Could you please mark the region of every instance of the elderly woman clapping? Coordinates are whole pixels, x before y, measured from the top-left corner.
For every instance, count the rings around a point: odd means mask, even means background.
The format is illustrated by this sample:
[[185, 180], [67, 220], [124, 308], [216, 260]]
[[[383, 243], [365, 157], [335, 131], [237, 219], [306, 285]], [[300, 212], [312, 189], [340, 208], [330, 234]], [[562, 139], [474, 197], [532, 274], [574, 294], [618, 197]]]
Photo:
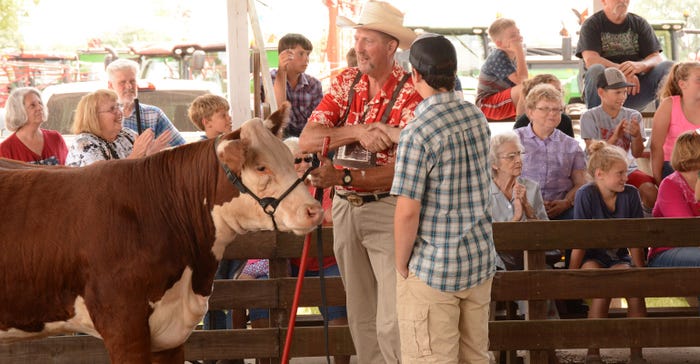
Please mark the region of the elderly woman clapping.
[[493, 220], [498, 222], [509, 221], [544, 220], [548, 220], [539, 186], [536, 182], [521, 176], [523, 165], [522, 157], [523, 149], [518, 136], [513, 132], [507, 132], [502, 134], [495, 135], [491, 140], [489, 159], [492, 174], [491, 197]]
[[[489, 160], [491, 168], [492, 178], [490, 190], [490, 197], [493, 221], [498, 222], [539, 220], [548, 220], [539, 186], [536, 182], [521, 176], [523, 165], [523, 148], [517, 135], [513, 132], [506, 132], [492, 137], [490, 145]], [[507, 251], [498, 251], [501, 261], [497, 262], [499, 267], [509, 270], [523, 270], [523, 265], [522, 253]]]
[[12, 91], [7, 101], [5, 119], [6, 129], [15, 132], [0, 144], [0, 156], [11, 159], [32, 163], [53, 165], [66, 163], [67, 148], [63, 138], [57, 131], [40, 128], [41, 124], [47, 120], [47, 110], [41, 99], [41, 95], [38, 89], [31, 87], [21, 87]]
[[170, 139], [170, 132], [164, 132], [155, 140], [153, 129], [147, 129], [140, 135], [129, 129], [122, 126], [123, 115], [120, 106], [117, 102], [117, 95], [114, 91], [102, 89], [85, 95], [80, 101], [77, 107], [73, 125], [73, 132], [79, 134], [70, 147], [66, 164], [72, 166], [84, 166], [100, 160], [138, 158], [158, 152], [167, 146]]

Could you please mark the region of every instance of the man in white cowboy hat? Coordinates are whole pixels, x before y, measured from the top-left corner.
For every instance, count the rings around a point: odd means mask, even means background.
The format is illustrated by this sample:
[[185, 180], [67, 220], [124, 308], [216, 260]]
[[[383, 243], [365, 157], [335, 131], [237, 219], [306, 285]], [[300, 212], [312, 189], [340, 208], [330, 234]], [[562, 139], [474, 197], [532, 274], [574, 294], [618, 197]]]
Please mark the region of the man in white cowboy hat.
[[422, 99], [413, 86], [410, 76], [393, 60], [398, 47], [408, 50], [416, 34], [403, 26], [403, 13], [384, 1], [369, 1], [365, 5], [357, 22], [344, 21], [355, 29], [355, 50], [357, 55], [358, 67], [347, 69], [333, 79], [331, 88], [311, 116], [300, 137], [300, 148], [306, 152], [320, 152], [325, 137], [330, 137], [330, 149], [337, 149], [333, 163], [324, 157], [322, 166], [311, 173], [311, 181], [317, 188], [335, 186], [336, 194], [333, 201], [334, 249], [346, 291], [349, 326], [358, 357], [358, 363], [400, 363], [401, 353], [396, 308], [396, 273], [394, 261], [393, 222], [396, 198], [389, 193], [393, 178], [396, 147], [400, 131], [413, 117], [413, 110]]

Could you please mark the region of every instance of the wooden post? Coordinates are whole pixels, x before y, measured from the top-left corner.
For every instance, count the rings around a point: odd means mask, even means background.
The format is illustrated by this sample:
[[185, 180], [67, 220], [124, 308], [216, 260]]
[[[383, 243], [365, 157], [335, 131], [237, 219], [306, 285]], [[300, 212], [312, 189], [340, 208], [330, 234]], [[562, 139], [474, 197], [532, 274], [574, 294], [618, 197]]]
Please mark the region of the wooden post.
[[274, 94], [273, 85], [270, 74], [269, 64], [267, 59], [267, 55], [265, 50], [265, 46], [258, 18], [255, 6], [254, 0], [248, 0], [248, 12], [255, 42], [255, 46], [260, 53], [260, 59], [262, 79], [263, 85], [265, 89], [265, 94], [269, 96], [266, 99], [266, 103], [270, 105], [271, 112], [277, 111], [278, 106]]
[[253, 68], [252, 72], [253, 78], [253, 113], [254, 117], [263, 118], [262, 111], [262, 106], [261, 93], [260, 91], [262, 86], [261, 77], [260, 78], [261, 72], [260, 53], [257, 49], [252, 52], [251, 56], [253, 61]]
[[[288, 326], [289, 314], [288, 310], [280, 308], [273, 308], [269, 310], [270, 312], [270, 321], [271, 327], [279, 328], [281, 333], [279, 337], [280, 343], [280, 351], [276, 358], [271, 358], [270, 364], [279, 364], [281, 361], [282, 351], [281, 351], [284, 346], [284, 341], [285, 337], [284, 333], [281, 329]], [[285, 277], [289, 277], [289, 259], [276, 257], [269, 260], [269, 279], [275, 279]], [[280, 246], [280, 235], [284, 233], [276, 232], [275, 235], [275, 246]], [[279, 286], [278, 289], [278, 302], [277, 307], [280, 307]]]
[[[541, 250], [527, 250], [524, 254], [524, 270], [542, 270], [546, 269], [546, 262], [545, 251]], [[527, 302], [527, 313], [525, 319], [528, 320], [542, 320], [546, 319], [546, 315], [547, 305], [545, 300], [531, 300]], [[531, 364], [547, 364], [549, 359], [549, 352], [546, 350], [531, 350], [526, 357], [525, 362]]]
[[248, 33], [247, 7], [247, 0], [227, 0], [228, 31], [227, 38], [227, 54], [228, 60], [227, 69], [228, 79], [227, 92], [231, 108], [233, 129], [240, 127], [244, 121], [248, 120], [251, 116], [250, 93], [249, 85], [250, 81]]

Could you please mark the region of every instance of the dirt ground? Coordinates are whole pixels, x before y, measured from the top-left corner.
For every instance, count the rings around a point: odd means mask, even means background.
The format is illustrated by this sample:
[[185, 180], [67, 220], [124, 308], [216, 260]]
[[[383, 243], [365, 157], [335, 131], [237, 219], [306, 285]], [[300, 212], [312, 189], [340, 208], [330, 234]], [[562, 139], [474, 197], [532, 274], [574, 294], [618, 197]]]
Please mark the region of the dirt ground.
[[[644, 356], [649, 364], [700, 364], [700, 347], [682, 347], [678, 348], [644, 348]], [[602, 349], [601, 354], [603, 361], [607, 364], [626, 364], [629, 357], [629, 349]], [[557, 354], [562, 364], [575, 364], [584, 363], [586, 350], [583, 349], [579, 350], [566, 350], [558, 351]]]
[[[644, 348], [644, 356], [649, 364], [700, 364], [700, 347], [682, 347], [678, 348]], [[628, 349], [602, 349], [601, 354], [603, 361], [607, 364], [626, 364], [630, 353]], [[558, 350], [557, 355], [562, 364], [583, 364], [585, 359], [586, 351], [584, 348], [579, 350]], [[295, 358], [289, 361], [292, 364], [322, 364], [326, 363], [325, 357], [315, 357], [313, 358]], [[357, 364], [356, 357], [351, 358], [351, 364]]]

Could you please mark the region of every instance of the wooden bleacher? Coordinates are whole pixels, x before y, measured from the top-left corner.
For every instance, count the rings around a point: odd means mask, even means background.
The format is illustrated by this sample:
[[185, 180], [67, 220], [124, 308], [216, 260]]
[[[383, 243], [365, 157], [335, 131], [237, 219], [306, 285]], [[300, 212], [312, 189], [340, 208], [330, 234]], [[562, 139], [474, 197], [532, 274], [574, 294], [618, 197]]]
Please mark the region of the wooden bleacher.
[[[636, 268], [625, 270], [575, 270], [545, 269], [545, 251], [553, 249], [576, 248], [671, 246], [700, 246], [700, 220], [695, 218], [677, 219], [629, 219], [511, 222], [494, 224], [494, 238], [497, 249], [525, 251], [526, 271], [497, 272], [491, 294], [494, 301], [528, 300], [529, 315], [523, 319], [497, 320], [490, 323], [490, 349], [499, 351], [530, 350], [530, 363], [547, 363], [547, 349], [586, 348], [590, 346], [608, 348], [636, 346], [651, 347], [671, 347], [700, 346], [700, 318], [696, 309], [654, 309], [651, 318], [618, 318], [621, 313], [614, 313], [615, 318], [590, 320], [584, 318], [545, 320], [545, 300], [602, 297], [683, 297], [700, 295], [700, 268]], [[258, 307], [271, 307], [273, 328], [211, 331], [195, 330], [186, 344], [186, 359], [191, 360], [270, 357], [279, 362], [286, 332], [285, 328], [296, 279], [287, 277], [287, 258], [300, 256], [303, 238], [289, 234], [265, 232], [241, 236], [227, 249], [225, 257], [238, 259], [267, 257], [271, 259], [271, 279], [248, 281], [216, 281], [210, 304], [214, 309]], [[0, 363], [107, 363], [108, 359], [100, 340], [87, 336], [64, 336], [0, 345]], [[324, 356], [323, 327], [313, 325], [296, 327], [291, 357]], [[353, 354], [354, 350], [347, 326], [330, 327], [330, 354]], [[315, 306], [320, 304], [319, 278], [305, 278], [300, 306]], [[344, 292], [341, 279], [327, 278], [328, 304], [344, 303]], [[332, 255], [332, 231], [324, 228], [324, 252]], [[514, 355], [502, 357], [514, 361]]]

